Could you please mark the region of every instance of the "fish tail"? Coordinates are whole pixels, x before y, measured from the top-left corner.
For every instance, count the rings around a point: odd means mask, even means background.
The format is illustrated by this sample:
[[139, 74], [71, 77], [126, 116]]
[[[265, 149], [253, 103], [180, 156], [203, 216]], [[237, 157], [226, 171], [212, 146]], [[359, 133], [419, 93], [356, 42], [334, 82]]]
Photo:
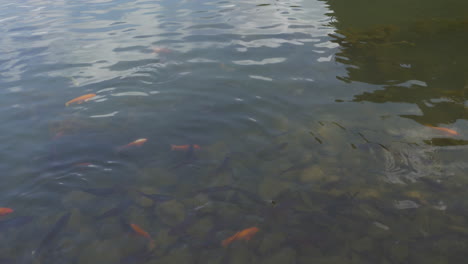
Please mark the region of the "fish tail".
[[221, 243], [223, 247], [226, 247], [235, 239], [231, 237], [229, 238], [228, 238], [222, 241], [222, 243]]
[[225, 247], [226, 247], [236, 239], [239, 233], [238, 231], [237, 233], [230, 237], [222, 241], [222, 246]]
[[122, 146], [119, 146], [115, 148], [115, 152], [118, 153], [122, 152], [124, 149], [125, 151], [126, 145]]
[[176, 146], [172, 144], [171, 145], [171, 149], [172, 151], [176, 149]]

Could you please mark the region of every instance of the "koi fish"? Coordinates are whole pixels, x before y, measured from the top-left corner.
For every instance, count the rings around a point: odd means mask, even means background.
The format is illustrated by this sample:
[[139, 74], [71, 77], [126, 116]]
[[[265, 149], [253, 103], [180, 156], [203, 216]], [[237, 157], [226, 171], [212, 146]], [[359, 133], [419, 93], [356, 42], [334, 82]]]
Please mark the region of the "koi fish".
[[55, 239], [58, 235], [67, 225], [70, 218], [71, 214], [69, 211], [68, 213], [64, 214], [54, 225], [43, 239], [36, 250], [35, 250], [33, 254], [38, 255], [40, 255], [42, 251], [43, 250], [49, 245], [51, 241], [55, 240]]
[[193, 149], [197, 149], [198, 150], [202, 148], [200, 146], [196, 144], [190, 145], [175, 145], [171, 144], [171, 150], [174, 151], [189, 150], [192, 145]]
[[194, 154], [194, 145], [190, 144], [192, 145], [189, 145], [187, 152], [186, 150], [185, 160], [184, 160], [171, 168], [171, 170], [174, 169], [178, 168], [185, 165], [193, 163], [196, 159], [196, 157]]
[[131, 229], [137, 234], [146, 238], [149, 240], [150, 240], [150, 246], [149, 244], [150, 249], [153, 249], [155, 245], [155, 243], [153, 239], [151, 238], [150, 234], [137, 225], [135, 224], [130, 224]]
[[96, 96], [97, 95], [92, 93], [90, 94], [82, 95], [82, 96], [75, 98], [65, 103], [65, 106], [69, 106], [70, 104], [75, 103], [80, 104], [87, 101], [92, 98]]
[[146, 138], [142, 138], [134, 141], [123, 146], [118, 147], [117, 150], [117, 151], [121, 151], [128, 148], [133, 147], [139, 147], [143, 145], [147, 140]]
[[448, 128], [441, 127], [437, 127], [429, 125], [426, 125], [426, 126], [446, 133], [453, 136], [459, 135], [460, 134], [456, 131]]
[[170, 53], [171, 51], [170, 49], [162, 47], [156, 47], [154, 48], [153, 49], [153, 53]]
[[221, 243], [223, 247], [226, 247], [231, 243], [236, 240], [243, 240], [241, 239], [248, 241], [259, 231], [259, 228], [255, 227], [251, 227], [238, 232], [232, 236], [222, 241], [222, 243]]
[[10, 208], [0, 208], [0, 216], [7, 215], [13, 212], [14, 210]]

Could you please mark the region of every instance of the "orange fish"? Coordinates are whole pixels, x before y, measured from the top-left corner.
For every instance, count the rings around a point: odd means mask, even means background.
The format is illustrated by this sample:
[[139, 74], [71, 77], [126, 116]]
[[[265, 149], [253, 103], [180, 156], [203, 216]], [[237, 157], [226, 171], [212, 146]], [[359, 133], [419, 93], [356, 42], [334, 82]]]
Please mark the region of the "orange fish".
[[170, 53], [171, 51], [170, 49], [162, 47], [156, 47], [154, 48], [153, 49], [153, 53]]
[[130, 143], [123, 146], [118, 147], [117, 150], [120, 151], [124, 149], [126, 149], [132, 147], [141, 146], [148, 140], [145, 138], [140, 138], [142, 139], [138, 139]]
[[0, 208], [0, 216], [7, 215], [13, 212], [14, 210], [10, 208]]
[[149, 241], [150, 239], [150, 243], [149, 245], [150, 249], [153, 249], [155, 245], [155, 243], [150, 234], [137, 225], [135, 224], [130, 224], [130, 225], [132, 229], [135, 233], [148, 239]]
[[448, 128], [440, 127], [436, 127], [429, 125], [425, 125], [428, 127], [441, 131], [453, 136], [459, 135], [460, 134], [456, 131]]
[[90, 94], [82, 95], [82, 96], [75, 98], [65, 103], [65, 106], [68, 106], [73, 103], [82, 104], [80, 103], [85, 102], [92, 98], [96, 96], [97, 95], [92, 93]]
[[222, 243], [221, 243], [223, 247], [226, 247], [231, 243], [236, 240], [244, 240], [248, 241], [260, 230], [256, 227], [251, 227], [238, 232], [232, 236], [222, 241]]
[[130, 224], [131, 227], [133, 231], [139, 235], [140, 235], [146, 238], [151, 239], [151, 237], [148, 232], [144, 231], [142, 228], [135, 224]]
[[[174, 150], [178, 151], [183, 150], [187, 150], [189, 149], [191, 145], [172, 145], [171, 143], [171, 150], [173, 150], [174, 152]], [[198, 150], [202, 148], [199, 145], [195, 144], [191, 146], [194, 148], [192, 149], [196, 149]]]

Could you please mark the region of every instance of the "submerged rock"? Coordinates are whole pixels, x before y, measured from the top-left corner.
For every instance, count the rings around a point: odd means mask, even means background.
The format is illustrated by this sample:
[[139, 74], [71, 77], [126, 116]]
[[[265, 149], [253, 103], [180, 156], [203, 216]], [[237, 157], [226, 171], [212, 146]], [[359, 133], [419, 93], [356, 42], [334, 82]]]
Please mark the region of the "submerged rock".
[[373, 241], [370, 237], [364, 237], [360, 239], [359, 239], [352, 243], [352, 247], [355, 251], [360, 252], [370, 251], [372, 249]]
[[[79, 264], [98, 263], [118, 263], [120, 255], [119, 250], [115, 245], [114, 240], [106, 240], [102, 241], [95, 241], [90, 244], [86, 247], [85, 247], [80, 255], [78, 262]], [[105, 252], [105, 254], [102, 253]]]
[[181, 264], [187, 264], [194, 263], [194, 259], [191, 253], [187, 247], [182, 247], [184, 248], [178, 248], [173, 250], [166, 256], [162, 258], [158, 261], [153, 262], [155, 263], [166, 264], [176, 264], [174, 263]]
[[267, 199], [274, 197], [283, 192], [291, 188], [292, 184], [290, 182], [282, 181], [276, 179], [270, 178], [265, 178], [259, 187], [259, 193], [262, 198]]
[[231, 245], [230, 246], [230, 253], [228, 257], [229, 257], [229, 264], [238, 264], [255, 263], [253, 262], [252, 261], [252, 254], [249, 250], [247, 243], [235, 243]]
[[300, 173], [299, 180], [303, 183], [307, 183], [316, 182], [324, 179], [325, 178], [325, 174], [320, 166], [316, 165], [313, 166], [308, 168], [307, 168]]
[[157, 209], [157, 213], [160, 217], [162, 222], [168, 225], [172, 226], [183, 221], [185, 217], [185, 208], [183, 204], [175, 200], [174, 200], [163, 203]]
[[62, 200], [62, 203], [66, 209], [67, 208], [80, 207], [88, 205], [95, 197], [94, 195], [85, 192], [79, 191], [72, 191], [66, 195]]
[[259, 249], [262, 254], [265, 254], [272, 251], [273, 250], [278, 249], [285, 239], [285, 235], [282, 233], [272, 233], [264, 235], [264, 238], [261, 243]]
[[296, 251], [290, 248], [285, 248], [262, 259], [261, 264], [295, 264], [296, 262]]

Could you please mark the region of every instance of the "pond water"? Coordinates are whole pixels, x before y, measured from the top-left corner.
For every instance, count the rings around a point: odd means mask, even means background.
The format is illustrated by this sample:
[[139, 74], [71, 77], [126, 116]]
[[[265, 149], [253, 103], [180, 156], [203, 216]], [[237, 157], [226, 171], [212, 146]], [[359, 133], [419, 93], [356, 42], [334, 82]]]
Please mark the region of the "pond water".
[[0, 187], [0, 263], [345, 263], [463, 263], [468, 249], [468, 102], [468, 30], [467, 3], [460, 1], [381, 1], [309, 0], [245, 1], [171, 0], [149, 1], [108, 0], [62, 1], [4, 1], [0, 7], [0, 112], [1, 128], [0, 163], [2, 183]]

